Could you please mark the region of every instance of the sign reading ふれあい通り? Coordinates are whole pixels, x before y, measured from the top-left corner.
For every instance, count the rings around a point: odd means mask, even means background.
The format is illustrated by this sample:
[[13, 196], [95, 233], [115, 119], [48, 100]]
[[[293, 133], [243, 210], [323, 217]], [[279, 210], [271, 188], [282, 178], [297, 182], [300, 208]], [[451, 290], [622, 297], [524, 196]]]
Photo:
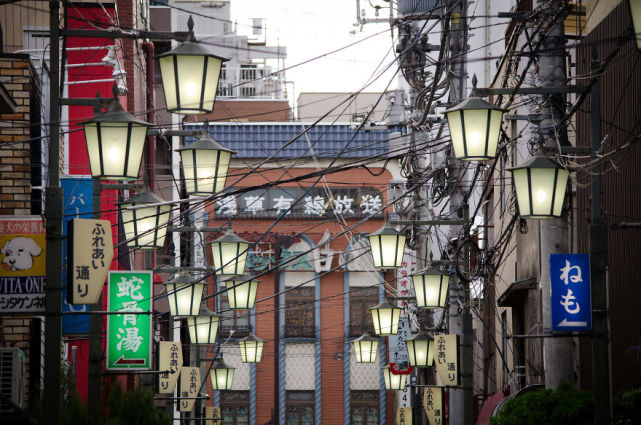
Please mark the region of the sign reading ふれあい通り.
[[108, 277], [108, 311], [122, 313], [109, 315], [107, 322], [107, 368], [119, 370], [136, 369], [147, 369], [151, 368], [152, 330], [152, 319], [151, 314], [134, 314], [152, 311], [152, 271], [110, 271]]

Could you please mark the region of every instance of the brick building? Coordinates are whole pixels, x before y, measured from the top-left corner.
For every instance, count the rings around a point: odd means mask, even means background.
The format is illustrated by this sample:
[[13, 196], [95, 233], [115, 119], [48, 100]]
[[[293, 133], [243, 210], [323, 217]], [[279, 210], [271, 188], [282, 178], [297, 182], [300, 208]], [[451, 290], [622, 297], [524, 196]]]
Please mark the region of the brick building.
[[[223, 316], [219, 339], [225, 362], [237, 368], [232, 391], [214, 392], [212, 405], [221, 407], [224, 419], [238, 424], [290, 423], [294, 424], [317, 423], [393, 423], [394, 397], [382, 384], [381, 367], [389, 362], [386, 345], [382, 347], [376, 363], [360, 364], [355, 362], [350, 342], [367, 330], [373, 330], [369, 309], [385, 297], [385, 276], [374, 269], [365, 235], [382, 227], [388, 199], [388, 187], [391, 181], [399, 178], [397, 169], [391, 164], [384, 168], [384, 158], [388, 156], [390, 131], [355, 132], [347, 125], [319, 125], [298, 140], [280, 149], [302, 131], [304, 126], [292, 123], [270, 124], [222, 124], [209, 126], [213, 138], [238, 153], [233, 160], [228, 179], [228, 193], [208, 208], [208, 227], [222, 228], [229, 223], [240, 237], [256, 243], [250, 253], [248, 267], [260, 282], [255, 310], [251, 312], [233, 312], [229, 310], [225, 294], [216, 297], [215, 307]], [[236, 341], [251, 332], [266, 341], [263, 358], [257, 366], [241, 363]], [[209, 295], [224, 289], [224, 282], [210, 280]], [[341, 168], [319, 180], [314, 173], [329, 167]], [[275, 157], [256, 168], [252, 168], [271, 153]]]

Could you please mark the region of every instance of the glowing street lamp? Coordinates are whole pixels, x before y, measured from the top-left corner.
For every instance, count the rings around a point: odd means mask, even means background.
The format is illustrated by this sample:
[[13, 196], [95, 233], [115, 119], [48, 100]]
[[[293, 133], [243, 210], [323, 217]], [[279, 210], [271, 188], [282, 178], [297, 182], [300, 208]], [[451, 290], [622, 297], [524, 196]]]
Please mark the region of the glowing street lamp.
[[351, 342], [353, 346], [357, 363], [371, 363], [375, 362], [377, 352], [379, 343], [379, 340], [366, 334], [364, 334]]
[[369, 309], [371, 312], [376, 335], [383, 336], [397, 335], [400, 316], [401, 308], [391, 305], [388, 301], [384, 301], [376, 306]]
[[144, 192], [133, 196], [120, 204], [120, 208], [127, 245], [129, 248], [138, 249], [157, 249], [163, 247], [167, 230], [171, 207], [170, 205], [158, 205], [165, 201], [150, 192]]
[[209, 195], [217, 193], [224, 189], [228, 171], [231, 155], [235, 152], [223, 146], [211, 138], [207, 130], [196, 142], [188, 146], [176, 150], [180, 153], [187, 194], [192, 195]]
[[432, 337], [419, 333], [406, 341], [405, 340], [409, 356], [409, 361], [411, 366], [420, 367], [428, 367], [433, 365], [434, 341]]
[[253, 334], [251, 334], [246, 337], [240, 340], [239, 343], [241, 359], [243, 363], [259, 363], [262, 357], [264, 341]]
[[405, 387], [407, 375], [403, 374], [394, 374], [391, 370], [390, 365], [385, 365], [382, 369], [386, 390], [403, 390]]
[[198, 281], [188, 274], [182, 274], [165, 283], [171, 316], [198, 316], [199, 314], [204, 286], [203, 281]]
[[214, 274], [221, 276], [239, 276], [244, 274], [250, 242], [243, 240], [234, 233], [232, 229], [228, 229], [224, 235], [210, 243], [211, 247], [214, 266]]
[[401, 267], [403, 259], [406, 237], [403, 233], [397, 232], [390, 224], [386, 224], [376, 232], [368, 235], [371, 251], [373, 258], [374, 267], [381, 269], [391, 269]]
[[253, 279], [248, 275], [236, 278], [225, 281], [226, 287], [226, 293], [230, 310], [231, 309], [246, 310], [254, 307], [258, 285], [259, 285], [259, 281]]
[[214, 344], [215, 342], [219, 325], [220, 317], [205, 307], [201, 306], [197, 316], [187, 316], [187, 323], [190, 335], [190, 342], [193, 344]]
[[232, 388], [233, 380], [235, 369], [225, 363], [221, 357], [220, 361], [216, 363], [210, 371], [210, 376], [212, 384], [213, 390], [231, 390]]
[[418, 307], [433, 308], [443, 308], [446, 302], [448, 293], [448, 287], [450, 275], [444, 272], [431, 268], [418, 273], [411, 276], [412, 278], [415, 291], [415, 295]]
[[537, 155], [519, 166], [511, 168], [513, 183], [515, 187], [520, 215], [523, 218], [545, 219], [546, 218], [561, 217], [569, 175], [569, 171], [563, 168], [556, 162], [544, 155]]
[[157, 56], [159, 63], [167, 110], [172, 113], [185, 114], [196, 114], [213, 112], [214, 104], [222, 63], [228, 59], [211, 54], [197, 43], [193, 34], [193, 21], [190, 15], [188, 22], [188, 29], [190, 33], [190, 40], [170, 51]]
[[83, 124], [92, 177], [107, 180], [133, 180], [138, 178], [148, 128], [151, 124], [139, 120], [124, 110], [116, 97], [107, 111], [97, 115]]
[[490, 104], [479, 97], [472, 96], [452, 108], [445, 111], [450, 131], [455, 157], [462, 160], [477, 161], [490, 159], [495, 157], [498, 143], [504, 110]]

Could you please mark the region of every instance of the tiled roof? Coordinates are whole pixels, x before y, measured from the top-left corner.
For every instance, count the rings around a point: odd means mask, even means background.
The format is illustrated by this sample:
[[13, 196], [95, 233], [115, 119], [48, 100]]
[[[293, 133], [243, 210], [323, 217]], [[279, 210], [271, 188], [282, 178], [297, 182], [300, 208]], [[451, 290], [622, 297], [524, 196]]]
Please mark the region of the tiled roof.
[[[319, 124], [276, 153], [275, 158], [287, 158], [310, 157], [314, 154], [319, 158], [333, 158], [337, 156], [345, 158], [365, 158], [373, 156], [387, 156], [389, 151], [389, 141], [391, 130], [362, 130], [357, 133], [350, 125], [335, 125]], [[293, 139], [301, 134], [309, 125], [296, 123], [260, 124], [232, 123], [234, 124], [210, 124], [209, 128], [212, 138], [226, 147], [237, 152], [236, 158], [265, 158], [284, 146]], [[192, 140], [186, 140], [186, 144], [190, 144]]]

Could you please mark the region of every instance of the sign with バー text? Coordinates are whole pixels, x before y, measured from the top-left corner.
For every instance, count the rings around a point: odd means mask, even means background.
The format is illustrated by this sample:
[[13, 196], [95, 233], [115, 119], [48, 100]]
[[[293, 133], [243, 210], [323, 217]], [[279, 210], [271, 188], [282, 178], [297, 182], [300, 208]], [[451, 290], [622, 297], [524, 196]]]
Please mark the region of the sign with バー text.
[[107, 321], [107, 336], [106, 365], [108, 369], [120, 370], [137, 369], [149, 369], [151, 365], [152, 337], [152, 319], [151, 314], [134, 314], [145, 312], [152, 313], [152, 271], [109, 271], [108, 280], [107, 306], [109, 311], [120, 313], [109, 315]]
[[195, 397], [197, 397], [199, 392], [201, 383], [200, 374], [200, 369], [197, 367], [182, 367], [180, 374], [180, 398], [179, 411], [184, 412], [189, 412], [193, 410], [196, 401]]
[[111, 223], [107, 220], [85, 219], [73, 219], [69, 225], [69, 233], [72, 237], [72, 245], [70, 251], [71, 262], [68, 275], [70, 279], [71, 290], [67, 292], [69, 304], [94, 304], [98, 303], [114, 254], [111, 227]]
[[432, 425], [442, 425], [444, 416], [443, 411], [443, 389], [439, 387], [425, 387], [423, 393], [423, 404], [429, 424]]
[[434, 363], [438, 373], [445, 386], [457, 386], [459, 382], [458, 365], [458, 340], [457, 335], [451, 334], [453, 335], [436, 335], [434, 338]]
[[551, 309], [551, 331], [556, 332], [579, 331], [591, 331], [591, 302], [590, 259], [589, 254], [550, 254]]
[[158, 393], [173, 393], [175, 387], [181, 372], [183, 364], [182, 347], [181, 342], [161, 341], [159, 344], [159, 369], [161, 372], [159, 375]]

